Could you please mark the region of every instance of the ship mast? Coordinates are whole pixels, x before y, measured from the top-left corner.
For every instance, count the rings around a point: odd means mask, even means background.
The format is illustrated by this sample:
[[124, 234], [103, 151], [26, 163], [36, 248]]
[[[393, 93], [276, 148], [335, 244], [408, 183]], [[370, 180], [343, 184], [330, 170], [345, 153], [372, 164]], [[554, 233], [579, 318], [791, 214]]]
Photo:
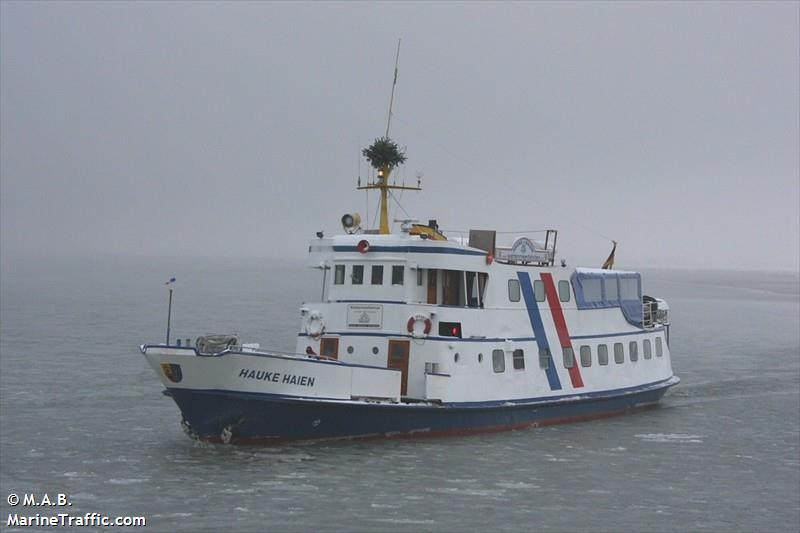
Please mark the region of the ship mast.
[[379, 234], [390, 234], [388, 211], [388, 197], [390, 189], [405, 190], [421, 190], [419, 179], [416, 187], [403, 185], [390, 184], [388, 180], [392, 170], [406, 159], [404, 152], [399, 150], [396, 144], [389, 137], [394, 95], [398, 73], [399, 54], [401, 40], [398, 39], [393, 81], [388, 112], [386, 133], [384, 137], [378, 139], [368, 148], [364, 149], [363, 153], [378, 172], [376, 180], [363, 186], [358, 186], [356, 190], [365, 190], [376, 189], [380, 191], [380, 219]]

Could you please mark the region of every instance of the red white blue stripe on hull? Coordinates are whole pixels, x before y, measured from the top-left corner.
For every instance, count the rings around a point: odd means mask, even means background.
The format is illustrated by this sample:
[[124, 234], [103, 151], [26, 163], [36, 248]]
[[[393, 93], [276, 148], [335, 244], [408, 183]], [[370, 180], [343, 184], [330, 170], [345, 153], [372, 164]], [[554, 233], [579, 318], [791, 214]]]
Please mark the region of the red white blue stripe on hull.
[[381, 438], [455, 435], [499, 431], [593, 419], [623, 414], [633, 410], [655, 405], [669, 388], [679, 382], [679, 378], [673, 378], [627, 389], [543, 398], [511, 402], [479, 402], [441, 405], [376, 403], [355, 401], [326, 401], [276, 395], [242, 392], [172, 388], [165, 391], [178, 405], [192, 433], [203, 441], [246, 444], [255, 443], [355, 438]]

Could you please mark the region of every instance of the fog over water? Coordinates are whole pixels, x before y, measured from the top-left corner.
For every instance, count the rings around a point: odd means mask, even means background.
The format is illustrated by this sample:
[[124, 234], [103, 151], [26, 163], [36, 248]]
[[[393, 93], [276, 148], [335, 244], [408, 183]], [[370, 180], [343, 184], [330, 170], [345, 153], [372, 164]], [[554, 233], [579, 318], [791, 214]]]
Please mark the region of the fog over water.
[[372, 220], [377, 203], [354, 190], [359, 170], [359, 150], [384, 133], [397, 38], [403, 38], [391, 136], [408, 149], [408, 162], [397, 175], [409, 182], [422, 172], [424, 193], [406, 193], [401, 201], [412, 217], [437, 218], [446, 230], [559, 228], [560, 253], [572, 264], [600, 264], [609, 251], [609, 237], [620, 241], [618, 265], [799, 269], [798, 2], [672, 3], [234, 3], [29, 3], [5, 1], [0, 6], [0, 210], [2, 254], [58, 253], [199, 256], [301, 257], [316, 230], [336, 231], [341, 212], [357, 210]]
[[189, 338], [209, 331], [241, 333], [243, 339], [286, 350], [295, 348], [299, 301], [318, 298], [319, 272], [301, 269], [301, 262], [278, 265], [275, 261], [81, 260], [59, 263], [15, 261], [14, 276], [2, 278], [0, 366], [0, 519], [26, 509], [6, 505], [7, 492], [68, 493], [76, 516], [90, 512], [147, 517], [149, 532], [191, 531], [454, 531], [797, 531], [800, 527], [800, 330], [800, 279], [797, 274], [655, 270], [643, 272], [646, 293], [668, 298], [671, 310], [670, 347], [674, 371], [683, 382], [669, 391], [658, 408], [633, 415], [589, 422], [467, 437], [268, 446], [201, 445], [185, 436], [179, 427], [180, 413], [138, 350], [138, 343], [163, 340], [167, 300], [161, 273], [174, 270], [179, 276], [173, 308], [172, 335]]

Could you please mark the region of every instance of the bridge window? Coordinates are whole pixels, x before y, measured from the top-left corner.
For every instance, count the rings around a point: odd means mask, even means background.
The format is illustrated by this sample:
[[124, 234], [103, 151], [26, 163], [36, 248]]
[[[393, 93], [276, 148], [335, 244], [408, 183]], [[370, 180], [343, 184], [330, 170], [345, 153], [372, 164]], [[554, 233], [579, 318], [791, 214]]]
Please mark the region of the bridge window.
[[516, 370], [524, 370], [525, 367], [524, 352], [522, 349], [517, 349], [513, 351], [513, 368]]
[[544, 302], [546, 297], [545, 294], [545, 290], [544, 283], [540, 280], [534, 280], [534, 290], [535, 298], [537, 302]]
[[392, 285], [404, 285], [404, 266], [400, 265], [393, 265], [392, 268]]
[[569, 369], [574, 367], [575, 363], [574, 356], [574, 352], [571, 347], [563, 348], [563, 359], [564, 367]]
[[334, 285], [340, 285], [344, 284], [345, 272], [345, 265], [335, 265], [334, 278]]
[[500, 373], [504, 372], [505, 368], [505, 353], [502, 349], [497, 349], [492, 352], [493, 369], [495, 373]]
[[362, 285], [364, 277], [364, 265], [353, 265], [352, 270], [351, 279], [353, 285]]
[[372, 270], [371, 285], [383, 285], [383, 272], [384, 268], [383, 265], [372, 265]]
[[606, 300], [613, 301], [619, 301], [619, 290], [617, 278], [614, 276], [609, 276], [604, 278]]
[[598, 355], [598, 364], [603, 366], [608, 365], [608, 348], [606, 344], [600, 344], [597, 351]]
[[656, 355], [657, 357], [661, 357], [663, 356], [663, 352], [662, 341], [661, 337], [656, 337]]
[[516, 279], [508, 279], [508, 293], [509, 301], [514, 302], [520, 302], [520, 282]]
[[464, 284], [463, 271], [443, 270], [442, 272], [443, 276], [442, 281], [443, 305], [458, 306], [464, 305]]
[[614, 343], [614, 357], [615, 363], [620, 364], [624, 363], [624, 347], [622, 343]]
[[558, 286], [559, 294], [559, 298], [561, 302], [569, 302], [571, 297], [571, 293], [570, 282], [566, 280], [560, 280]]
[[619, 279], [620, 285], [620, 295], [622, 300], [640, 300], [639, 291], [639, 285], [640, 281], [638, 277], [622, 277]]
[[629, 353], [631, 362], [639, 360], [638, 359], [638, 342], [636, 341], [631, 341], [629, 344]]
[[644, 359], [651, 359], [652, 357], [651, 342], [648, 338], [643, 341], [643, 353]]
[[586, 367], [590, 367], [592, 362], [591, 355], [591, 349], [589, 345], [584, 345], [580, 347], [580, 354], [581, 366]]
[[603, 302], [602, 285], [602, 279], [598, 277], [596, 278], [587, 278], [582, 279], [582, 284], [584, 300], [588, 303], [595, 302]]

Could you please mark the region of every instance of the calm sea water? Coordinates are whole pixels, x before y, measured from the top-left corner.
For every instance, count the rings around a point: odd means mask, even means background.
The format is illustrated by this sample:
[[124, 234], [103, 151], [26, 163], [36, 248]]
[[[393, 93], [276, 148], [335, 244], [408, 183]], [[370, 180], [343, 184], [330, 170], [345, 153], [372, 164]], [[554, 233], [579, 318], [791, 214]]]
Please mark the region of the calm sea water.
[[179, 413], [138, 351], [138, 344], [163, 340], [166, 314], [165, 279], [177, 275], [172, 335], [191, 338], [203, 333], [238, 332], [246, 339], [279, 349], [293, 349], [300, 302], [318, 297], [319, 275], [296, 264], [265, 261], [183, 261], [128, 259], [10, 261], [4, 257], [0, 314], [0, 508], [3, 525], [12, 509], [5, 501], [8, 493], [67, 493], [73, 505], [69, 512], [146, 516], [150, 531], [339, 531], [589, 530], [798, 531], [800, 523], [800, 279], [792, 273], [645, 271], [645, 292], [666, 298], [671, 306], [673, 367], [684, 382], [665, 397], [662, 407], [639, 414], [600, 421], [473, 437], [250, 447], [199, 444], [186, 438], [179, 427]]

